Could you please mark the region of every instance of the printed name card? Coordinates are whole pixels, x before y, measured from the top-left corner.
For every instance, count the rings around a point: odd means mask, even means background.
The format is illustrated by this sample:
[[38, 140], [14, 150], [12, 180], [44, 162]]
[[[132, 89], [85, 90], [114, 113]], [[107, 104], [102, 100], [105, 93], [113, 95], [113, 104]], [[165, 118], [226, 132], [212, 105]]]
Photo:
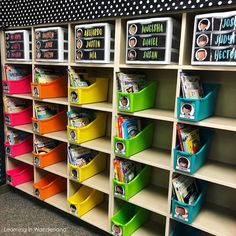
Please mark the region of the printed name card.
[[236, 65], [236, 32], [235, 34], [236, 27], [236, 11], [230, 11], [232, 12], [213, 13], [209, 14], [197, 15], [195, 18], [195, 22], [193, 39], [192, 50], [192, 64], [195, 65]]
[[165, 64], [176, 63], [178, 62], [179, 48], [179, 44], [180, 26], [179, 22], [173, 19], [168, 17], [162, 18], [157, 18], [137, 20], [132, 20], [127, 22], [127, 27], [126, 50], [126, 63], [141, 64]]
[[36, 44], [35, 42], [36, 52], [36, 61], [51, 61], [62, 62], [67, 60], [68, 58], [68, 34], [67, 29], [60, 27], [51, 27], [49, 28], [40, 28], [35, 30], [35, 36]]
[[15, 31], [7, 31], [5, 32], [6, 48], [6, 59], [9, 60], [14, 60], [29, 61], [31, 58], [31, 38], [30, 31], [24, 30], [19, 30]]
[[114, 26], [110, 24], [106, 23], [98, 23], [96, 24], [91, 24], [77, 25], [75, 28], [75, 52], [76, 50], [75, 59], [76, 62], [101, 63], [109, 63], [113, 61], [114, 55]]

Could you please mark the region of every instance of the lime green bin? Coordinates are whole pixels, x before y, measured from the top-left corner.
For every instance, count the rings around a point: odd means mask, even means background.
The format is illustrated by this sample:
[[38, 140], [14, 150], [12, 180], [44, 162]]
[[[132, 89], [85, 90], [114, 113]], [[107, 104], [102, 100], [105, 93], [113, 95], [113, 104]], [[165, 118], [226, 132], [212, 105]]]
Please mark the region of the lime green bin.
[[134, 112], [154, 107], [155, 103], [156, 94], [157, 88], [157, 82], [155, 81], [148, 81], [148, 82], [147, 86], [140, 91], [138, 92], [133, 93], [119, 92], [117, 94], [117, 103], [118, 111], [123, 112]]
[[144, 223], [148, 220], [149, 213], [147, 210], [131, 204], [126, 204], [112, 217], [111, 221], [111, 231], [112, 235], [119, 236], [129, 236], [135, 231]]
[[121, 157], [127, 157], [127, 158], [148, 148], [152, 145], [152, 139], [154, 131], [155, 126], [154, 123], [149, 122], [149, 123], [144, 124], [144, 129], [138, 133], [135, 137], [129, 139], [125, 139], [114, 136], [114, 151], [116, 156]]

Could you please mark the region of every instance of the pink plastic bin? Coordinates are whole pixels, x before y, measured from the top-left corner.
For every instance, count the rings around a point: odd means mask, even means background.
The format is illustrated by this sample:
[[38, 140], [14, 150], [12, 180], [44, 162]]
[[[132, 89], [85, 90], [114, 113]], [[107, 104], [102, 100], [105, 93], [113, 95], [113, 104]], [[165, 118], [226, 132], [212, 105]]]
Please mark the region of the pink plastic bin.
[[9, 156], [13, 158], [17, 156], [19, 156], [27, 153], [31, 153], [33, 149], [33, 137], [32, 135], [28, 135], [26, 139], [21, 142], [17, 144], [11, 145], [10, 144], [7, 140], [7, 142], [5, 142], [5, 153]]
[[9, 184], [13, 186], [14, 186], [28, 182], [33, 180], [33, 166], [31, 166], [27, 164], [24, 163], [12, 169], [6, 171], [8, 185]]
[[13, 81], [3, 80], [2, 83], [3, 88], [3, 92], [7, 94], [20, 94], [31, 93], [31, 84], [30, 84], [32, 81], [32, 75], [27, 75], [29, 76], [23, 76], [21, 80]]
[[19, 112], [13, 113], [4, 112], [4, 116], [5, 124], [10, 126], [14, 126], [26, 124], [32, 123], [32, 116], [33, 112], [32, 109], [32, 105], [30, 105], [30, 106]]

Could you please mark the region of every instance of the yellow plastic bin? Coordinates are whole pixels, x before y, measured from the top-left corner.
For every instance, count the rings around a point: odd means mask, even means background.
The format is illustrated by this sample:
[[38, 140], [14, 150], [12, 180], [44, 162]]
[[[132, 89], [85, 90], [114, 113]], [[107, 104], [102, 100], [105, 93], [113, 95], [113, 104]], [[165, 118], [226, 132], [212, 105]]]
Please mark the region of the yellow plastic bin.
[[103, 112], [96, 112], [95, 114], [96, 118], [91, 123], [84, 127], [80, 128], [75, 128], [71, 126], [67, 126], [67, 133], [69, 142], [73, 143], [78, 144], [100, 137], [105, 136], [106, 126], [106, 120], [107, 114]]
[[95, 175], [104, 170], [105, 170], [106, 166], [106, 154], [104, 153], [100, 153], [95, 156], [93, 160], [88, 163], [87, 165], [80, 167], [74, 166], [76, 165], [69, 164], [69, 174], [71, 179], [81, 182]]
[[69, 102], [73, 104], [83, 104], [99, 102], [106, 101], [107, 99], [108, 83], [108, 79], [106, 78], [90, 78], [88, 79], [91, 85], [87, 87], [75, 88], [77, 87], [69, 87]]
[[69, 198], [68, 199], [68, 208], [69, 212], [79, 217], [83, 216], [85, 214], [103, 201], [104, 195], [103, 193], [98, 191], [98, 190], [93, 189], [86, 186], [82, 186], [74, 195]]

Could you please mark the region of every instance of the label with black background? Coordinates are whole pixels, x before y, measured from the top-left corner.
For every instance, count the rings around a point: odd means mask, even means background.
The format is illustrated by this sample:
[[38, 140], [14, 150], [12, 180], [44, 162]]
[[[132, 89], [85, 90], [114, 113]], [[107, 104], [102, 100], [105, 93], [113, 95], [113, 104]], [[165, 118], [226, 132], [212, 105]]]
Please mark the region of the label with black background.
[[161, 49], [152, 48], [148, 49], [144, 49], [146, 50], [138, 49], [129, 49], [127, 53], [127, 60], [132, 61], [164, 61], [165, 59], [165, 53], [166, 49], [165, 48]]
[[105, 56], [104, 53], [104, 49], [99, 49], [101, 50], [77, 50], [76, 53], [76, 60], [104, 60]]
[[7, 50], [6, 55], [7, 58], [16, 59], [24, 59], [24, 51], [18, 51], [14, 50], [16, 51], [11, 51]]
[[24, 50], [24, 43], [22, 42], [14, 42], [8, 41], [10, 42], [6, 42], [6, 49], [9, 50]]
[[54, 59], [58, 59], [58, 51], [56, 50], [37, 50], [36, 54], [36, 58], [39, 59], [49, 59], [47, 60]]
[[5, 36], [7, 42], [10, 41], [23, 41], [24, 39], [24, 34], [23, 32], [19, 32], [17, 33], [6, 33]]
[[77, 49], [104, 49], [105, 45], [105, 39], [103, 38], [80, 38], [82, 39], [77, 39], [76, 46]]
[[39, 49], [58, 49], [58, 40], [49, 40], [45, 41], [36, 41], [36, 48]]
[[54, 39], [58, 39], [58, 31], [56, 30], [50, 30], [46, 31], [37, 31], [35, 32], [35, 36], [36, 40], [45, 40]]
[[76, 29], [76, 38], [91, 38], [104, 37], [105, 35], [105, 26], [100, 26], [96, 27], [97, 26], [90, 28], [81, 27]]

